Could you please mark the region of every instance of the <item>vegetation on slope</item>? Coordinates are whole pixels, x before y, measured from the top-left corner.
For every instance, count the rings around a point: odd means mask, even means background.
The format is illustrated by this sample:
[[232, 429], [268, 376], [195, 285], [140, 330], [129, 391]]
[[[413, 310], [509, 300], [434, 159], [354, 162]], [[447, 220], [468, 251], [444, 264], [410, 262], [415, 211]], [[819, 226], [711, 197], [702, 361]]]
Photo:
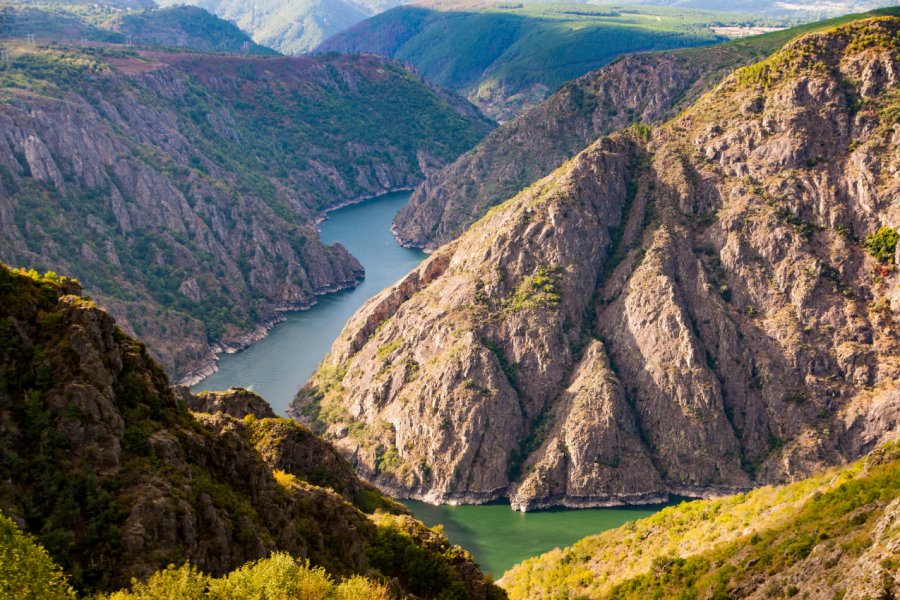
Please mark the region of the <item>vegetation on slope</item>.
[[607, 63], [620, 54], [707, 44], [721, 40], [709, 27], [712, 22], [744, 22], [750, 17], [646, 7], [599, 7], [583, 4], [528, 4], [441, 3], [434, 5], [414, 5], [398, 7], [370, 19], [328, 40], [318, 48], [322, 51], [363, 52], [387, 56], [412, 64], [429, 79], [464, 94], [493, 118], [505, 120], [543, 99], [563, 83]]
[[201, 51], [273, 55], [278, 53], [257, 44], [235, 25], [199, 8], [182, 6], [163, 9], [151, 8], [121, 8], [83, 2], [50, 3], [43, 0], [17, 0], [7, 6], [0, 17], [0, 35], [15, 39], [21, 39], [32, 33], [39, 42], [50, 43], [103, 43], [124, 44], [129, 41], [134, 45], [145, 46], [178, 47]]
[[900, 535], [900, 445], [894, 443], [882, 447], [856, 463], [793, 484], [761, 488], [748, 493], [712, 500], [686, 502], [647, 518], [582, 540], [569, 548], [559, 549], [519, 564], [504, 575], [503, 584], [512, 598], [733, 598], [754, 595], [770, 598], [813, 595], [817, 597], [850, 598], [892, 598], [900, 589], [897, 550]]
[[337, 583], [324, 569], [313, 567], [284, 553], [277, 553], [268, 558], [249, 563], [221, 578], [209, 577], [186, 564], [179, 568], [171, 567], [153, 574], [146, 582], [135, 584], [131, 590], [118, 592], [101, 598], [105, 600], [226, 600], [244, 598], [299, 600], [389, 600], [391, 596], [386, 585], [358, 576]]
[[[395, 218], [394, 230], [402, 243], [432, 250], [458, 236], [490, 209], [546, 175], [601, 136], [626, 127], [635, 122], [653, 123], [671, 117], [711, 88], [734, 69], [765, 58], [798, 36], [843, 24], [866, 15], [850, 15], [842, 17], [710, 46], [628, 56], [566, 84], [549, 99], [491, 133], [480, 144], [439, 171], [432, 173]], [[892, 8], [868, 14], [900, 15], [900, 9]]]
[[373, 57], [270, 58], [154, 52], [118, 48], [12, 47], [9, 66], [0, 70], [0, 145], [0, 197], [8, 208], [2, 215], [6, 234], [0, 242], [0, 258], [12, 263], [73, 273], [131, 331], [147, 339], [171, 373], [183, 374], [210, 361], [210, 342], [241, 345], [249, 329], [286, 308], [309, 306], [318, 294], [354, 284], [363, 269], [342, 247], [323, 247], [313, 223], [315, 215], [332, 203], [418, 184], [425, 169], [443, 164], [475, 144], [491, 125], [462, 100], [427, 85], [419, 77], [389, 61]]
[[[164, 374], [140, 343], [126, 336], [95, 303], [79, 296], [79, 283], [56, 275], [0, 269], [0, 508], [35, 536], [80, 592], [112, 591], [172, 564], [192, 563], [203, 572], [220, 577], [246, 563], [279, 551], [305, 558], [331, 576], [347, 581], [347, 590], [370, 585], [353, 579], [356, 574], [373, 579], [375, 591], [392, 579], [402, 592], [429, 598], [451, 589], [457, 598], [497, 597], [500, 592], [486, 581], [468, 554], [407, 515], [405, 509], [356, 479], [349, 465], [324, 442], [289, 420], [189, 413]], [[210, 590], [248, 589], [263, 584], [268, 572], [296, 573], [315, 580], [340, 597], [341, 589], [323, 580], [323, 573], [282, 556], [208, 583]], [[190, 567], [152, 579], [149, 585], [190, 584]], [[35, 568], [50, 569], [38, 556]], [[12, 551], [22, 543], [12, 536]]]

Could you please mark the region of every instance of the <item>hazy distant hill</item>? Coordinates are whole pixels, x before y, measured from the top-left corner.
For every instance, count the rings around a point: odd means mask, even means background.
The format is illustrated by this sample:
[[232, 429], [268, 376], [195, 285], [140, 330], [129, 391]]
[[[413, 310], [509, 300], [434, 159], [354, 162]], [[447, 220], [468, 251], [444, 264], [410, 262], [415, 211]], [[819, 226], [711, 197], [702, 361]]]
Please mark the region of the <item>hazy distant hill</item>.
[[870, 10], [877, 8], [895, 5], [896, 1], [886, 0], [831, 0], [827, 1], [813, 0], [732, 0], [725, 2], [718, 0], [637, 0], [636, 4], [641, 4], [727, 11], [736, 11], [776, 16], [793, 16], [803, 20], [811, 20]]
[[327, 38], [375, 14], [401, 4], [392, 0], [271, 0], [264, 1], [240, 0], [160, 0], [160, 5], [194, 4], [202, 7], [226, 19], [233, 21], [245, 31], [251, 33], [257, 42], [286, 54], [298, 54], [311, 51]]
[[218, 17], [198, 7], [181, 6], [161, 9], [150, 7], [103, 5], [83, 3], [38, 1], [34, 2], [18, 2], [8, 7], [0, 17], [0, 36], [13, 40], [22, 39], [32, 33], [39, 43], [57, 43], [85, 41], [123, 44], [130, 40], [136, 45], [147, 46], [180, 47], [200, 51], [275, 55], [277, 52], [254, 43], [250, 37], [234, 24]]
[[602, 7], [571, 3], [499, 4], [469, 1], [452, 3], [442, 2], [398, 7], [368, 20], [326, 41], [318, 50], [371, 53], [391, 57], [414, 65], [425, 77], [465, 95], [492, 118], [506, 120], [544, 99], [563, 83], [597, 68], [626, 53], [692, 46], [723, 40], [708, 26], [754, 22], [752, 16], [706, 11], [690, 11], [661, 7]]

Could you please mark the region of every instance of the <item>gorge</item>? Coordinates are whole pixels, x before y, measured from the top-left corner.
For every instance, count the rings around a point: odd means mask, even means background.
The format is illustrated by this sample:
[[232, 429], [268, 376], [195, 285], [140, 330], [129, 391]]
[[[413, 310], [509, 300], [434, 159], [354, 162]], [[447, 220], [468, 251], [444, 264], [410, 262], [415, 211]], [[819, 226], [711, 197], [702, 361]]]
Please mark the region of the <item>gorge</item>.
[[[468, 63], [478, 83], [455, 88], [495, 109], [499, 125], [407, 64], [364, 53], [285, 57], [252, 43], [249, 34], [198, 7], [157, 9], [147, 0], [81, 5], [78, 0], [20, 0], [0, 12], [0, 36], [10, 14], [36, 29], [28, 38], [0, 37], [0, 264], [0, 312], [0, 598], [123, 600], [453, 600], [719, 598], [858, 600], [900, 597], [900, 9], [892, 8], [714, 45], [633, 54], [607, 62], [651, 33], [657, 49], [710, 40], [716, 14], [673, 9], [430, 2], [421, 27], [413, 27], [424, 6], [404, 7], [344, 33], [346, 43], [399, 41], [425, 62], [458, 73]], [[524, 96], [506, 83], [542, 81], [546, 50], [586, 76]], [[469, 37], [516, 32], [497, 62]]]

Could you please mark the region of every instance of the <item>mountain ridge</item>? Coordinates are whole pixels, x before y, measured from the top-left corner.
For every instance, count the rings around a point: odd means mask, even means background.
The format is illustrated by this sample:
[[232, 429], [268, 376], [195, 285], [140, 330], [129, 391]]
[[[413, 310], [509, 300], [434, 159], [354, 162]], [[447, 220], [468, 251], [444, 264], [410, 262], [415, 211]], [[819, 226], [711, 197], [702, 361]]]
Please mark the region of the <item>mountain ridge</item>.
[[473, 1], [424, 3], [400, 6], [365, 21], [326, 40], [316, 50], [350, 53], [370, 53], [390, 57], [414, 65], [424, 76], [465, 96], [492, 119], [506, 121], [544, 99], [565, 82], [582, 75], [622, 55], [636, 52], [703, 45], [723, 40], [708, 25], [712, 21], [736, 24], [754, 18], [725, 13], [699, 12], [657, 7], [609, 7], [560, 3], [508, 4]]

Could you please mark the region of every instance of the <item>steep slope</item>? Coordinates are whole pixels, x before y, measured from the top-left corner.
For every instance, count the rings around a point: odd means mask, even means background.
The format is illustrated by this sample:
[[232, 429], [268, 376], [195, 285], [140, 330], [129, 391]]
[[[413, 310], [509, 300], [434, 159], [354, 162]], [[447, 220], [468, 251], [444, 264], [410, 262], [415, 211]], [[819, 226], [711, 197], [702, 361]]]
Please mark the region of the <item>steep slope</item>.
[[237, 413], [190, 414], [166, 378], [142, 344], [126, 336], [94, 302], [80, 297], [77, 282], [56, 276], [12, 271], [0, 265], [0, 509], [34, 534], [80, 590], [113, 590], [173, 563], [191, 562], [203, 571], [217, 576], [278, 550], [305, 559], [339, 577], [359, 574], [385, 580], [394, 579], [402, 591], [430, 598], [449, 588], [459, 597], [482, 598], [495, 593], [467, 554], [406, 515], [406, 510], [358, 480], [349, 465], [327, 444], [292, 421]]
[[554, 173], [493, 210], [458, 239], [441, 248], [402, 281], [369, 301], [348, 323], [322, 367], [294, 402], [294, 413], [333, 440], [365, 477], [396, 494], [436, 502], [483, 502], [507, 495], [518, 509], [655, 501], [671, 493], [699, 496], [800, 478], [829, 465], [854, 459], [897, 430], [900, 413], [898, 322], [900, 285], [895, 266], [900, 157], [898, 114], [900, 18], [887, 17], [860, 21], [796, 41], [766, 61], [740, 70], [676, 119], [653, 131], [645, 125], [599, 140]]
[[526, 561], [505, 573], [503, 584], [513, 599], [568, 597], [613, 598], [801, 598], [858, 600], [896, 597], [900, 590], [900, 448], [895, 444], [881, 448], [850, 466], [782, 487], [768, 487], [719, 500], [685, 503], [629, 525], [585, 539], [570, 547]]
[[648, 7], [596, 7], [586, 4], [512, 4], [473, 2], [427, 2], [392, 9], [335, 36], [319, 46], [318, 51], [361, 52], [391, 57], [413, 65], [427, 78], [462, 94], [493, 118], [504, 121], [544, 99], [564, 82], [580, 76], [625, 53], [701, 45], [721, 40], [707, 25], [724, 20], [730, 23], [751, 21], [752, 17]]
[[[396, 217], [393, 229], [399, 241], [405, 245], [433, 250], [456, 237], [494, 206], [546, 175], [599, 137], [637, 122], [650, 123], [664, 120], [690, 104], [736, 68], [765, 58], [801, 33], [824, 29], [855, 19], [856, 15], [703, 48], [629, 55], [565, 85], [548, 100], [494, 131], [477, 146], [446, 167], [430, 175]], [[900, 16], [900, 9], [894, 8], [879, 13]]]
[[0, 230], [0, 259], [16, 264], [67, 272], [80, 277], [89, 292], [118, 318], [124, 328], [145, 338], [169, 371], [180, 376], [214, 369], [213, 350], [242, 346], [257, 338], [284, 310], [310, 306], [320, 294], [355, 285], [363, 269], [340, 245], [321, 245], [313, 220], [330, 205], [415, 185], [428, 172], [472, 146], [491, 127], [467, 102], [430, 87], [400, 66], [375, 57], [263, 58], [137, 51], [108, 48], [18, 48], [12, 49], [10, 67], [0, 71]]

